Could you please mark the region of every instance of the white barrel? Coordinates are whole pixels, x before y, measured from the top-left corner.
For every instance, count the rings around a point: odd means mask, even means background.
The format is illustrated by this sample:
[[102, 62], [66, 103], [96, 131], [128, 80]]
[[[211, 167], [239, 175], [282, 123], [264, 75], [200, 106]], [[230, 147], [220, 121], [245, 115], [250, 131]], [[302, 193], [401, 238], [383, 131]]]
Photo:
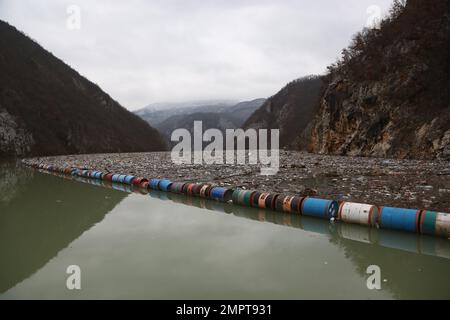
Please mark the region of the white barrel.
[[436, 235], [445, 237], [450, 238], [450, 214], [446, 213], [438, 212], [436, 216], [435, 229]]
[[377, 206], [366, 204], [348, 202], [344, 202], [340, 204], [339, 213], [339, 219], [347, 223], [352, 223], [371, 226], [375, 226], [378, 220], [379, 210]]

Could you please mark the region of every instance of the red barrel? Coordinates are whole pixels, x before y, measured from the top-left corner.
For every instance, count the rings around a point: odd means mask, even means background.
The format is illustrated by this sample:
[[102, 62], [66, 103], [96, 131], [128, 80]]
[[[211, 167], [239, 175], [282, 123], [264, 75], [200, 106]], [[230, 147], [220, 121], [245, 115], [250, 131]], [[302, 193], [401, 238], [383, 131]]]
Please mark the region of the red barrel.
[[132, 182], [133, 185], [135, 186], [139, 186], [144, 182], [148, 182], [148, 179], [141, 177], [136, 177]]

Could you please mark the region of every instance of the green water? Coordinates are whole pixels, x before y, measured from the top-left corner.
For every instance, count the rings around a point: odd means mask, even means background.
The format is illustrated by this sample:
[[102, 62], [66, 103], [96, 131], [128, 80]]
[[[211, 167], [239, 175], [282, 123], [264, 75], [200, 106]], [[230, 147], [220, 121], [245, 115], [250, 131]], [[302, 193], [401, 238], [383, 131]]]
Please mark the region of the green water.
[[[148, 194], [132, 193], [112, 189], [108, 186], [93, 185], [91, 180], [74, 181], [10, 164], [0, 165], [0, 299], [103, 299], [107, 298], [166, 299], [321, 299], [349, 298], [362, 299], [450, 298], [450, 240], [373, 229], [266, 211], [225, 205], [201, 199], [154, 192]], [[69, 265], [79, 265], [81, 272], [81, 290], [69, 290], [66, 285], [67, 275], [66, 270]], [[369, 290], [366, 283], [369, 276], [366, 272], [368, 265], [378, 265], [381, 271], [381, 289]]]

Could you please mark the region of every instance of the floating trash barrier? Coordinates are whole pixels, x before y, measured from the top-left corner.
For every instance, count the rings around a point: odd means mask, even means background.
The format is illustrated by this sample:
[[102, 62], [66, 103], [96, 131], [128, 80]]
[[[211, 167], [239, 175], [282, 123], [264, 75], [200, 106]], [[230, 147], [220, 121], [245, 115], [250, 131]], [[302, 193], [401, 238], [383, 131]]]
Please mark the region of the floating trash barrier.
[[[92, 170], [87, 168], [59, 167], [41, 163], [31, 165], [33, 168], [76, 178], [91, 179], [92, 185], [114, 185], [112, 188], [128, 192], [137, 192], [133, 187], [140, 189], [139, 193], [148, 193], [148, 189], [189, 196], [185, 200], [190, 203], [196, 198], [210, 199], [225, 203], [229, 202], [246, 207], [265, 209], [282, 212], [282, 224], [292, 225], [295, 216], [308, 216], [325, 219], [337, 219], [344, 223], [398, 230], [443, 237], [450, 238], [450, 214], [446, 213], [424, 210], [389, 207], [378, 207], [374, 205], [349, 202], [337, 202], [333, 200], [288, 195], [235, 188], [222, 187], [204, 183], [173, 182], [167, 179], [147, 179], [143, 177]], [[198, 206], [208, 208], [213, 205], [207, 201], [202, 200]], [[265, 219], [267, 213], [259, 210], [258, 219]], [[359, 234], [355, 237], [367, 241], [363, 234]], [[389, 236], [385, 238], [379, 242], [388, 242]], [[281, 216], [275, 216], [273, 220], [281, 219]], [[346, 235], [346, 230], [344, 226], [341, 231]]]

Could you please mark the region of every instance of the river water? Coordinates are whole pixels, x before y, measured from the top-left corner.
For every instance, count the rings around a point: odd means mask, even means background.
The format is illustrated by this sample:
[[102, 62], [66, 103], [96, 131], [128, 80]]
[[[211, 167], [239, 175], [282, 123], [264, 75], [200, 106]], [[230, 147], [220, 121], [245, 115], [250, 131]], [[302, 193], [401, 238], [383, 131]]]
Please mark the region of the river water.
[[[126, 189], [122, 186], [94, 184], [92, 180], [54, 176], [15, 164], [0, 164], [0, 299], [105, 299], [110, 298], [135, 299], [367, 299], [450, 298], [450, 240], [391, 231], [380, 230], [249, 208], [238, 207], [205, 200], [158, 192], [143, 193]], [[68, 290], [66, 283], [69, 275], [66, 271], [72, 264], [80, 267], [81, 290]], [[380, 289], [369, 289], [367, 268], [373, 264], [380, 268]]]

